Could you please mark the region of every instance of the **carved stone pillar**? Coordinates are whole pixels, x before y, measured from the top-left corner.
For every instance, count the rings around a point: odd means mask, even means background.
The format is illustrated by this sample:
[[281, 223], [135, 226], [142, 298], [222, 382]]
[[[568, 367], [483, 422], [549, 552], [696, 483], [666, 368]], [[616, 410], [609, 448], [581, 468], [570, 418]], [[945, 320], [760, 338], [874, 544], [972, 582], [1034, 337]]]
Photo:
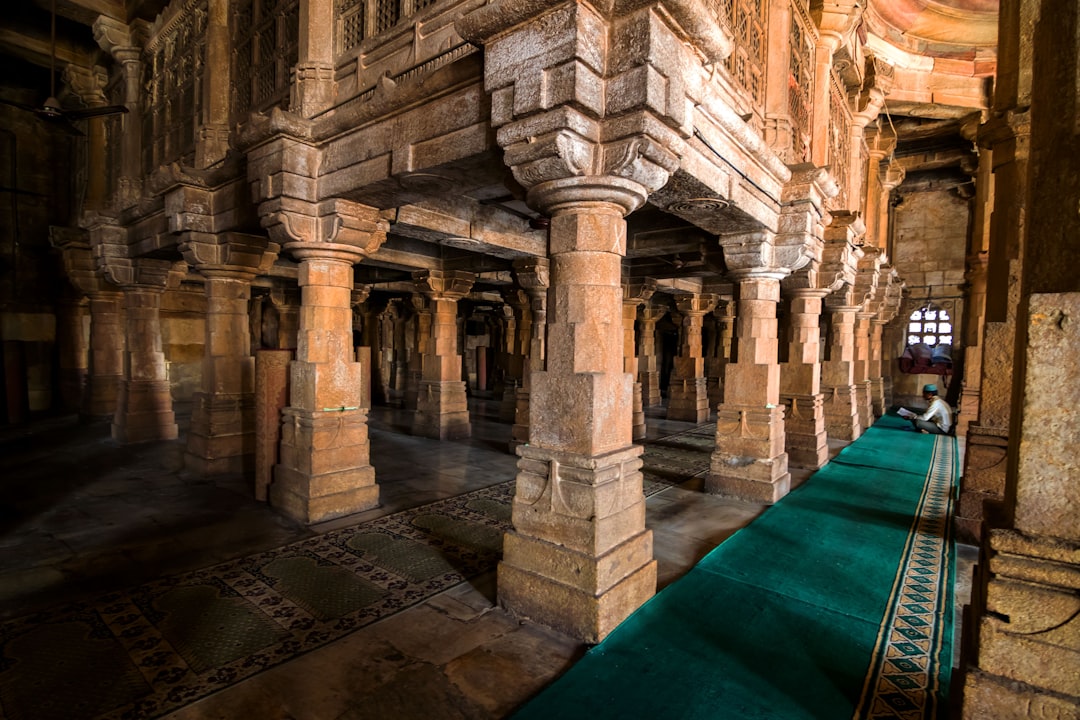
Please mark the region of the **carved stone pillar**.
[[829, 158], [829, 135], [831, 131], [830, 90], [834, 55], [861, 17], [864, 5], [856, 0], [841, 0], [834, 2], [815, 4], [809, 11], [818, 29], [818, 38], [815, 48], [815, 64], [812, 105], [811, 162], [817, 166], [847, 164], [851, 158]]
[[[655, 291], [655, 282], [648, 280], [642, 283], [623, 283], [623, 321], [624, 343], [624, 370], [635, 378], [638, 365], [638, 358], [635, 353], [635, 328], [638, 306], [647, 303]], [[632, 438], [637, 441], [646, 437], [646, 427], [642, 396], [642, 386], [640, 382], [634, 382], [633, 393], [633, 409]]]
[[503, 378], [503, 395], [500, 407], [500, 420], [513, 423], [516, 419], [518, 390], [522, 387], [527, 369], [528, 358], [533, 330], [532, 321], [531, 302], [528, 292], [518, 289], [504, 294], [504, 344], [503, 355], [505, 371]]
[[662, 397], [660, 389], [660, 373], [658, 367], [655, 339], [656, 324], [669, 311], [666, 307], [647, 302], [642, 307], [640, 312], [641, 322], [641, 330], [638, 353], [639, 367], [638, 377], [642, 392], [642, 402], [643, 408], [655, 407], [662, 404]]
[[406, 339], [409, 347], [402, 349], [408, 353], [407, 372], [404, 399], [404, 409], [415, 411], [418, 407], [419, 395], [423, 377], [424, 358], [430, 351], [429, 347], [431, 336], [431, 315], [429, 311], [427, 299], [420, 293], [414, 293], [408, 298], [414, 314], [413, 330], [412, 334], [407, 334]]
[[162, 295], [170, 284], [178, 282], [175, 265], [171, 261], [142, 259], [130, 260], [112, 259], [107, 270], [113, 281], [122, 287], [126, 322], [126, 345], [124, 359], [124, 375], [112, 427], [112, 438], [122, 443], [136, 443], [157, 440], [170, 440], [179, 437], [172, 405], [171, 391], [161, 335], [160, 308]]
[[883, 367], [882, 353], [883, 349], [883, 332], [886, 322], [876, 315], [871, 321], [869, 344], [869, 365], [870, 391], [873, 418], [881, 417], [889, 409], [886, 401], [885, 382], [882, 371]]
[[1024, 203], [1028, 196], [1030, 112], [1018, 113], [1010, 112], [1001, 118], [994, 118], [980, 129], [980, 144], [989, 145], [993, 150], [995, 205], [991, 216], [987, 284], [997, 291], [986, 295], [986, 321], [984, 326], [981, 389], [978, 421], [968, 426], [964, 468], [956, 524], [959, 537], [969, 542], [978, 541], [982, 535], [982, 524], [1000, 503], [1006, 488], [1006, 456], [1013, 405], [1014, 346], [1017, 340], [1017, 316], [1020, 300], [1027, 226]]
[[251, 352], [248, 306], [252, 281], [257, 274], [265, 273], [277, 257], [278, 246], [262, 237], [232, 233], [217, 235], [189, 232], [182, 236], [180, 248], [189, 264], [205, 277], [204, 288], [207, 298], [206, 339], [202, 369], [201, 390], [195, 394], [185, 462], [188, 468], [201, 473], [235, 472], [250, 469], [254, 456], [254, 358]]
[[334, 55], [336, 42], [334, 30], [337, 26], [334, 0], [307, 0], [300, 3], [298, 38], [298, 63], [294, 66], [291, 90], [290, 109], [302, 117], [311, 118], [333, 105], [336, 100], [336, 84], [334, 74]]
[[855, 387], [857, 408], [860, 426], [864, 431], [872, 425], [874, 420], [870, 375], [870, 337], [872, 322], [875, 316], [873, 313], [857, 312], [855, 317], [854, 342], [853, 383]]
[[414, 273], [414, 279], [423, 294], [429, 299], [430, 337], [423, 359], [423, 369], [417, 401], [417, 409], [412, 428], [413, 434], [439, 439], [468, 438], [471, 433], [465, 381], [461, 379], [461, 358], [458, 347], [457, 302], [467, 295], [474, 281], [474, 275], [465, 272], [432, 270]]
[[367, 419], [368, 409], [362, 404], [366, 369], [354, 359], [351, 300], [354, 283], [353, 265], [379, 248], [385, 238], [386, 224], [375, 209], [343, 200], [330, 200], [317, 203], [264, 204], [262, 221], [272, 239], [299, 261], [298, 283], [302, 291], [296, 359], [290, 365], [290, 402], [283, 412], [280, 463], [276, 466], [269, 496], [273, 505], [293, 518], [310, 524], [376, 507], [379, 493], [370, 459]]
[[714, 354], [706, 354], [705, 367], [707, 383], [707, 395], [710, 409], [715, 409], [723, 400], [723, 382], [724, 368], [731, 359], [731, 353], [734, 336], [736, 319], [735, 314], [736, 309], [733, 297], [722, 297], [718, 302], [714, 312], [717, 322], [718, 335]]
[[831, 291], [827, 289], [807, 288], [796, 288], [785, 291], [789, 298], [790, 334], [788, 338], [788, 361], [781, 364], [780, 381], [780, 400], [787, 408], [785, 423], [786, 448], [790, 463], [801, 467], [820, 468], [828, 461], [828, 446], [823, 404], [824, 397], [820, 390], [819, 325], [823, 298]]
[[855, 348], [855, 316], [862, 306], [838, 305], [832, 306], [826, 302], [830, 320], [829, 326], [827, 359], [822, 363], [821, 379], [827, 430], [830, 437], [850, 442], [858, 438], [863, 430], [860, 418], [857, 389], [854, 380]]
[[519, 284], [529, 296], [532, 324], [532, 330], [530, 334], [528, 359], [523, 371], [522, 386], [517, 390], [515, 417], [510, 448], [513, 453], [519, 445], [527, 443], [529, 439], [529, 401], [531, 385], [531, 374], [536, 371], [542, 371], [545, 366], [547, 315], [547, 291], [550, 283], [549, 270], [549, 262], [547, 258], [530, 258], [514, 261], [514, 272]]
[[[96, 170], [106, 167], [106, 141], [105, 118], [100, 116], [87, 118], [86, 147], [86, 167], [91, 168], [91, 172], [87, 173], [82, 209], [86, 211], [100, 211], [105, 209], [107, 201], [106, 173]], [[100, 66], [85, 68], [70, 63], [63, 70], [64, 81], [88, 108], [102, 107], [108, 105], [108, 100], [104, 93], [108, 80], [108, 75], [105, 69]]]
[[130, 207], [139, 199], [142, 186], [142, 105], [141, 101], [142, 75], [142, 53], [137, 25], [130, 26], [105, 15], [99, 15], [93, 26], [94, 38], [102, 49], [111, 55], [121, 68], [124, 89], [123, 104], [129, 109], [122, 122], [120, 144], [120, 164], [114, 198], [116, 206], [120, 208]]
[[727, 364], [724, 373], [724, 401], [718, 406], [716, 445], [704, 486], [707, 492], [731, 496], [750, 501], [771, 503], [786, 495], [791, 487], [785, 448], [784, 409], [780, 404], [780, 371], [778, 353], [776, 307], [779, 300], [780, 280], [787, 274], [786, 270], [763, 268], [731, 271], [730, 275], [737, 284], [737, 316], [734, 361]]
[[205, 65], [213, 71], [203, 73], [201, 113], [195, 146], [195, 167], [199, 169], [209, 168], [224, 160], [229, 150], [229, 120], [232, 91], [232, 51], [229, 28], [230, 0], [207, 0], [207, 12], [205, 38]]
[[652, 534], [644, 526], [645, 511], [639, 446], [632, 445], [632, 376], [624, 373], [622, 313], [621, 259], [625, 251], [625, 214], [644, 201], [644, 188], [619, 178], [571, 178], [549, 182], [531, 190], [531, 199], [550, 216], [551, 305], [548, 326], [548, 351], [545, 369], [531, 372], [529, 443], [516, 449], [521, 458], [513, 511], [513, 530], [506, 535], [499, 575], [499, 601], [514, 613], [537, 620], [595, 642], [655, 592], [656, 566], [652, 556]]
[[717, 298], [714, 294], [675, 295], [676, 305], [683, 319], [682, 345], [679, 356], [675, 358], [669, 388], [668, 419], [701, 423], [708, 419], [710, 411], [707, 394], [702, 343], [702, 332], [703, 316], [715, 309]]

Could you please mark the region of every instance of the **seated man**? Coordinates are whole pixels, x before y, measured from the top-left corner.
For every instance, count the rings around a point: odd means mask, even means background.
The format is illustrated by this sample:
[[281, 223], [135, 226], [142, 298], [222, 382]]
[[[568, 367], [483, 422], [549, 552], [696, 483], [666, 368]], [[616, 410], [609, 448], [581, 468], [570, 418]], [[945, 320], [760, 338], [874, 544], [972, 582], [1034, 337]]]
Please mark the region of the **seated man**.
[[952, 411], [948, 404], [937, 394], [937, 387], [933, 383], [923, 386], [923, 398], [930, 404], [924, 414], [918, 415], [905, 409], [901, 409], [900, 415], [910, 420], [913, 425], [913, 429], [932, 434], [948, 434], [952, 425]]

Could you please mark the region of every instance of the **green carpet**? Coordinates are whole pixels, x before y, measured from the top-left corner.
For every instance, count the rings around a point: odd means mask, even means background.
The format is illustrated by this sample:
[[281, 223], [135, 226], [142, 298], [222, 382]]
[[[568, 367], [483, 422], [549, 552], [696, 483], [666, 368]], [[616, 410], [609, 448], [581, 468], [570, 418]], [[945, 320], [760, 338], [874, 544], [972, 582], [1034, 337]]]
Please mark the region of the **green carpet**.
[[516, 713], [515, 720], [538, 718], [762, 718], [790, 720], [801, 718], [934, 718], [943, 712], [951, 662], [953, 544], [950, 529], [952, 487], [955, 480], [955, 438], [903, 431], [908, 423], [886, 416], [802, 486], [709, 554], [691, 572], [649, 601], [556, 682]]

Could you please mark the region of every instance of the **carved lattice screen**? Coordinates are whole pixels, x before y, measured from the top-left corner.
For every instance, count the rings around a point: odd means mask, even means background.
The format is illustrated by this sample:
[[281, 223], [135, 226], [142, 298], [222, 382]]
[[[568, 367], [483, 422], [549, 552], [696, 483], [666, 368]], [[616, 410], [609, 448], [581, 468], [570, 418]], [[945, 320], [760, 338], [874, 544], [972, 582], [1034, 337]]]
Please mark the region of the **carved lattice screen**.
[[144, 93], [142, 100], [142, 163], [144, 172], [149, 174], [161, 165], [180, 160], [187, 162], [193, 161], [196, 123], [199, 117], [204, 62], [207, 19], [207, 0], [188, 0], [179, 11], [157, 29], [145, 48], [143, 57]]
[[808, 19], [801, 11], [801, 7], [795, 4], [793, 8], [790, 35], [790, 70], [788, 84], [789, 112], [792, 125], [792, 157], [795, 162], [802, 162], [809, 159], [812, 130], [811, 123], [813, 103], [815, 38]]
[[298, 60], [299, 0], [234, 0], [232, 7], [233, 67], [233, 121], [242, 121], [249, 111], [261, 111], [275, 105], [288, 106], [290, 74]]
[[434, 4], [438, 0], [336, 0], [337, 30], [337, 53], [343, 53], [359, 45], [364, 38], [377, 34], [393, 27], [409, 16]]
[[755, 108], [760, 112], [764, 105], [765, 85], [764, 81], [766, 44], [765, 25], [765, 14], [767, 7], [765, 0], [719, 0], [719, 14], [721, 21], [726, 23], [733, 35], [735, 47], [730, 56], [723, 61], [733, 82], [749, 96]]
[[848, 201], [849, 168], [851, 160], [851, 114], [839, 78], [833, 73], [830, 79], [829, 167], [832, 175], [839, 185], [839, 192], [829, 203], [829, 209], [850, 209]]

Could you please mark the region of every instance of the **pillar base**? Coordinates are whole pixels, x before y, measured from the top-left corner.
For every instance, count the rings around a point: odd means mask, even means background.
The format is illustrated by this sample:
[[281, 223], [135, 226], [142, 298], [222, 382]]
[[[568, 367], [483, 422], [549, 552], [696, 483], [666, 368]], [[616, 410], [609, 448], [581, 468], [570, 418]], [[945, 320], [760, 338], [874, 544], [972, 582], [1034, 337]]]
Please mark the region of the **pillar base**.
[[981, 538], [983, 524], [991, 513], [993, 507], [1003, 501], [1006, 484], [1008, 429], [971, 425], [966, 437], [965, 462], [955, 520], [959, 542], [977, 544]]
[[175, 440], [178, 436], [178, 429], [172, 407], [172, 400], [168, 381], [152, 381], [148, 382], [132, 381], [122, 385], [117, 404], [117, 411], [112, 426], [112, 438], [118, 442], [128, 444], [162, 440]]
[[882, 417], [886, 412], [888, 408], [885, 399], [884, 386], [883, 377], [870, 378], [870, 393], [873, 417], [878, 418]]
[[822, 467], [828, 460], [828, 435], [826, 431], [823, 406], [823, 394], [813, 395], [781, 395], [781, 401], [787, 409], [785, 415], [785, 445], [790, 465], [816, 469]]
[[718, 408], [717, 427], [717, 448], [712, 455], [710, 470], [705, 480], [705, 492], [731, 497], [746, 501], [772, 504], [790, 492], [790, 474], [788, 470], [788, 456], [785, 450], [784, 411], [783, 407], [765, 408], [758, 406], [743, 406], [725, 403]]
[[374, 468], [369, 464], [370, 449], [366, 409], [315, 412], [288, 407], [282, 411], [282, 434], [279, 463], [274, 469], [274, 478], [269, 491], [271, 504], [285, 514], [305, 524], [311, 524], [363, 511], [378, 506], [379, 489], [375, 482]]
[[863, 432], [874, 424], [875, 418], [873, 411], [873, 406], [871, 386], [871, 381], [867, 380], [855, 383], [856, 393], [856, 399], [860, 425]]
[[530, 393], [529, 389], [518, 388], [516, 392], [516, 399], [515, 422], [512, 428], [512, 437], [509, 443], [509, 449], [513, 454], [519, 446], [527, 444], [529, 439], [529, 407], [530, 403], [529, 399]]
[[656, 407], [661, 405], [663, 401], [660, 389], [660, 373], [656, 371], [645, 371], [638, 374], [642, 390], [642, 400], [644, 408]]
[[205, 393], [196, 393], [193, 398], [194, 402], [190, 432], [188, 433], [185, 466], [191, 471], [203, 474], [213, 474], [250, 471], [254, 466], [254, 398], [252, 394], [211, 396]]
[[851, 385], [823, 388], [823, 408], [828, 436], [835, 439], [851, 442], [863, 434], [857, 406], [856, 386]]
[[[966, 683], [962, 718], [1079, 717], [1080, 685], [1080, 625], [1075, 574], [1068, 571], [1076, 552], [1075, 544], [1056, 538], [1042, 537], [1009, 530], [994, 530], [989, 540], [989, 581], [985, 587], [986, 609], [978, 621], [978, 646]], [[1064, 713], [1048, 711], [1064, 709]]]
[[667, 420], [687, 421], [697, 423], [705, 422], [709, 417], [709, 407], [706, 382], [704, 377], [696, 378], [673, 379], [669, 387], [669, 402], [667, 416]]
[[513, 531], [505, 536], [503, 558], [498, 571], [499, 603], [513, 614], [553, 627], [585, 642], [597, 643], [626, 617], [655, 593], [656, 576], [652, 532], [645, 529], [645, 500], [642, 491], [641, 446], [632, 446], [599, 456], [586, 456], [522, 445], [513, 511]]
[[420, 384], [417, 405], [412, 431], [414, 435], [438, 439], [452, 439], [467, 438], [471, 436], [471, 427], [467, 403], [466, 386], [464, 381], [435, 382], [425, 381]]

